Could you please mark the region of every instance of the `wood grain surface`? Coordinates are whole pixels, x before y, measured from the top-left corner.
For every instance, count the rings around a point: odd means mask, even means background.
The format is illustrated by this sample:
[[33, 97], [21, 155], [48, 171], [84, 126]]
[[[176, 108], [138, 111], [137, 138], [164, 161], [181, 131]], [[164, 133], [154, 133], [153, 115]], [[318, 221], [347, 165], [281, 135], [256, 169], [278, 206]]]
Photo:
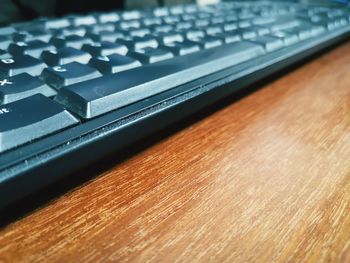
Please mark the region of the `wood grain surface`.
[[0, 262], [251, 262], [350, 262], [350, 43], [348, 42], [271, 82], [263, 88], [196, 121], [120, 162], [119, 153], [109, 157], [113, 165], [96, 176], [5, 226], [0, 231]]

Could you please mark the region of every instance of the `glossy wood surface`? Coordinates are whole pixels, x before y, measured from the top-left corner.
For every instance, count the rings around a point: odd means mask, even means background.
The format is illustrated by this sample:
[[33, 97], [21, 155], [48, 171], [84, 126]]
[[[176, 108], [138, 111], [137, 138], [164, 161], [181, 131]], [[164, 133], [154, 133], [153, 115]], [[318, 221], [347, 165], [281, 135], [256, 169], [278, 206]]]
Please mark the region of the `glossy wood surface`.
[[0, 262], [242, 262], [350, 262], [350, 43], [348, 42], [269, 83], [263, 88], [196, 121], [120, 162], [119, 153], [109, 157], [113, 166], [71, 190], [0, 229]]

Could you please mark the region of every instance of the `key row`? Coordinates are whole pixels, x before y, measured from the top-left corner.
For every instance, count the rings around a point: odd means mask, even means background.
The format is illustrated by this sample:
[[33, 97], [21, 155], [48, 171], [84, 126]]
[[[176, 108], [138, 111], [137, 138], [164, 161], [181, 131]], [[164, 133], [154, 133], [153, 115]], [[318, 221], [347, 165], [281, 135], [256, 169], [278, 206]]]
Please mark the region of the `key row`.
[[168, 40], [160, 43], [151, 36], [132, 40], [122, 40], [118, 43], [107, 42], [103, 42], [99, 44], [92, 43], [79, 45], [80, 50], [70, 46], [61, 48], [56, 50], [55, 47], [40, 41], [33, 41], [23, 46], [15, 44], [11, 45], [9, 49], [11, 53], [19, 54], [13, 58], [2, 58], [0, 65], [0, 74], [3, 76], [13, 76], [23, 72], [27, 72], [34, 76], [40, 75], [41, 71], [48, 66], [62, 65], [77, 61], [83, 64], [90, 63], [104, 74], [109, 73], [115, 73], [117, 70], [103, 70], [107, 67], [101, 65], [106, 63], [106, 56], [114, 54], [122, 56], [126, 55], [137, 60], [143, 64], [152, 63], [177, 56], [184, 55], [204, 49], [212, 48], [231, 43], [246, 40], [262, 45], [267, 51], [271, 51], [323, 33], [324, 27], [312, 27], [300, 26], [271, 34], [267, 31], [261, 30], [234, 30], [229, 34], [223, 34], [219, 33], [190, 39], [186, 39], [173, 35], [172, 37], [168, 36], [172, 41]]
[[[2, 41], [0, 35], [0, 58], [10, 58], [14, 56], [27, 54], [32, 56], [38, 58], [46, 51], [56, 52], [56, 49], [71, 47], [77, 49], [82, 49], [94, 56], [103, 55], [110, 50], [114, 50], [118, 49], [117, 53], [121, 53], [125, 54], [127, 50], [141, 49], [147, 47], [157, 47], [161, 45], [168, 45], [174, 42], [182, 42], [187, 40], [208, 42], [210, 39], [217, 38], [218, 42], [230, 43], [244, 39], [249, 39], [268, 34], [279, 37], [281, 32], [297, 36], [302, 40], [319, 34], [324, 32], [325, 28], [322, 23], [316, 24], [309, 23], [298, 20], [286, 21], [280, 20], [278, 24], [271, 22], [268, 27], [260, 26], [255, 26], [244, 28], [238, 28], [234, 25], [227, 24], [223, 27], [219, 26], [208, 27], [204, 30], [193, 29], [189, 30], [165, 32], [154, 34], [148, 34], [143, 36], [125, 37], [121, 34], [117, 33], [104, 33], [92, 38], [77, 36], [79, 35], [71, 35], [65, 38], [52, 38], [49, 43], [40, 40], [36, 40], [25, 42], [19, 42], [13, 43], [7, 40]], [[44, 60], [50, 65], [55, 64], [50, 61], [46, 61], [46, 57], [53, 57], [54, 55], [44, 56]], [[338, 26], [347, 25], [338, 23]], [[202, 47], [207, 49], [207, 46]]]

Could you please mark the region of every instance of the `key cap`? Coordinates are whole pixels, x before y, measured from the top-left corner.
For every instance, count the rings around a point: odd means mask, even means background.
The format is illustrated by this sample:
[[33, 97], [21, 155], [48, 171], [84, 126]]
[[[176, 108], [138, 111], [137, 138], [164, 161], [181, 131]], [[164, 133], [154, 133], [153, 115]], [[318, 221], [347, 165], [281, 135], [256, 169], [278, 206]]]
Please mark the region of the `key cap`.
[[15, 56], [24, 55], [29, 55], [36, 58], [40, 58], [42, 52], [45, 51], [52, 51], [56, 49], [53, 45], [47, 43], [39, 40], [33, 40], [26, 43], [24, 42], [20, 42], [14, 43], [9, 46], [9, 52]]
[[48, 97], [56, 96], [56, 91], [41, 81], [41, 80], [26, 73], [24, 73], [8, 78], [0, 79], [0, 104], [8, 103], [22, 99], [31, 96], [35, 94], [42, 94]]
[[174, 59], [161, 61], [155, 64], [148, 64], [141, 67], [114, 74], [107, 75], [87, 82], [83, 82], [60, 89], [55, 99], [57, 101], [85, 119], [92, 118], [127, 105], [160, 93], [188, 82], [197, 79], [238, 64], [265, 53], [261, 46], [244, 41], [221, 46], [213, 49], [204, 50], [184, 56], [175, 57]]
[[[183, 38], [192, 39], [196, 39], [205, 37], [205, 32], [202, 30], [186, 30], [184, 31], [179, 31], [179, 33], [181, 33], [183, 37]], [[178, 41], [178, 42], [182, 42], [184, 39], [182, 41]]]
[[0, 59], [3, 59], [12, 58], [12, 55], [3, 50], [0, 49]]
[[221, 40], [225, 43], [227, 44], [241, 41], [241, 36], [237, 34], [231, 34], [228, 32], [224, 33], [222, 33], [213, 35], [213, 37], [217, 38]]
[[62, 66], [57, 66], [52, 68], [48, 68], [44, 69], [40, 77], [44, 82], [57, 89], [76, 83], [88, 80], [102, 76], [99, 72], [90, 66], [81, 64], [77, 62], [73, 62]]
[[174, 42], [180, 42], [184, 41], [184, 37], [179, 33], [175, 32], [168, 32], [166, 33], [161, 33], [155, 34], [155, 36], [159, 43], [164, 44], [168, 44]]
[[0, 153], [31, 141], [64, 129], [78, 123], [79, 121], [59, 105], [53, 101], [40, 94], [38, 94], [33, 96], [7, 104], [0, 106]]
[[161, 49], [170, 51], [171, 52], [176, 55], [186, 55], [195, 52], [199, 51], [200, 49], [199, 45], [193, 44], [195, 43], [190, 43], [187, 41], [183, 42], [185, 43], [180, 43], [176, 42], [165, 45], [160, 46]]
[[115, 28], [115, 25], [112, 23], [108, 23], [104, 24], [98, 24], [92, 25], [87, 27], [87, 32], [90, 33], [99, 34], [101, 32], [114, 32]]
[[252, 23], [254, 25], [262, 25], [271, 24], [276, 22], [276, 18], [274, 17], [255, 17], [257, 18], [253, 18]]
[[178, 16], [166, 16], [168, 17], [164, 17], [163, 20], [166, 24], [176, 24], [180, 22], [181, 20], [182, 19]]
[[153, 11], [154, 15], [157, 17], [161, 17], [169, 15], [169, 10], [167, 8], [163, 7], [157, 7], [159, 8], [155, 8]]
[[210, 21], [206, 19], [199, 19], [194, 22], [195, 26], [195, 27], [200, 28], [202, 28], [209, 25], [210, 23]]
[[269, 24], [265, 24], [265, 26], [270, 28], [271, 31], [280, 31], [293, 28], [299, 26], [301, 22], [300, 20], [294, 19], [287, 18], [283, 19], [280, 19], [273, 23]]
[[133, 51], [129, 52], [128, 55], [129, 56], [133, 57], [138, 60], [142, 62], [141, 63], [145, 64], [149, 63], [153, 63], [172, 58], [173, 56], [173, 54], [169, 51], [160, 49], [160, 48], [155, 49], [153, 48], [145, 48], [145, 49]]
[[0, 30], [0, 36], [3, 35], [8, 35], [12, 34], [16, 32], [16, 29], [14, 27], [8, 26], [10, 27], [1, 27]]
[[18, 75], [18, 74], [26, 72], [33, 76], [37, 76], [41, 74], [42, 70], [46, 67], [46, 64], [39, 60], [28, 55], [22, 55], [24, 56], [19, 56], [15, 58], [3, 59], [0, 60], [0, 76], [11, 76]]
[[239, 30], [234, 30], [234, 32], [231, 32], [235, 34], [240, 34], [243, 39], [251, 39], [257, 37], [257, 33], [253, 30], [247, 29], [237, 29]]
[[94, 42], [90, 39], [88, 38], [75, 35], [71, 35], [64, 38], [52, 38], [50, 42], [58, 48], [70, 47], [78, 49], [81, 49], [84, 44], [93, 44]]
[[5, 35], [0, 35], [0, 49], [7, 50], [7, 49], [12, 42], [12, 40], [9, 36]]
[[112, 13], [104, 13], [96, 15], [97, 19], [98, 19], [99, 23], [103, 23], [116, 22], [120, 20], [120, 16], [115, 12], [110, 12]]
[[166, 24], [162, 25], [153, 27], [153, 31], [156, 33], [161, 32], [169, 32], [174, 30], [173, 26], [171, 25], [167, 25]]
[[289, 34], [284, 32], [280, 32], [278, 31], [273, 33], [270, 35], [280, 38], [284, 43], [284, 45], [291, 45], [296, 43], [299, 42], [299, 39], [297, 35], [295, 34]]
[[312, 33], [309, 27], [298, 27], [300, 26], [289, 29], [283, 30], [283, 32], [294, 35], [297, 35], [300, 40], [304, 40], [309, 38], [312, 37]]
[[75, 61], [80, 63], [83, 64], [87, 64], [91, 58], [91, 55], [87, 52], [76, 49], [69, 47], [65, 47], [67, 48], [63, 48], [53, 51], [45, 51], [43, 52], [41, 57], [45, 62], [47, 65], [51, 66], [62, 65], [70, 63]]
[[141, 18], [142, 15], [140, 11], [134, 10], [132, 11], [124, 11], [121, 15], [124, 20], [132, 20]]
[[92, 44], [94, 45], [88, 44], [84, 45], [82, 49], [83, 50], [89, 53], [93, 56], [97, 57], [98, 56], [108, 56], [112, 54], [117, 54], [126, 55], [128, 51], [128, 49], [125, 45], [117, 43], [107, 42], [102, 42], [99, 44]]
[[90, 33], [86, 34], [86, 38], [87, 37], [91, 39], [96, 42], [101, 42], [106, 41], [111, 42], [115, 42], [120, 39], [124, 39], [125, 37], [125, 35], [123, 33], [119, 32], [107, 32], [103, 31], [105, 32], [101, 32], [98, 34]]
[[255, 32], [258, 36], [262, 36], [270, 33], [270, 30], [268, 28], [259, 26], [253, 26], [246, 29], [251, 30]]
[[92, 25], [97, 23], [97, 22], [94, 16], [92, 15], [80, 16], [76, 15], [78, 16], [71, 16], [67, 17], [70, 21], [71, 25], [75, 26], [88, 25]]
[[158, 43], [154, 37], [152, 36], [147, 36], [145, 37], [135, 37], [131, 40], [127, 40], [121, 39], [117, 41], [118, 43], [126, 45], [129, 49], [138, 50], [138, 49], [142, 49], [148, 47], [158, 48]]
[[38, 26], [39, 28], [46, 29], [55, 29], [64, 28], [70, 26], [68, 19], [64, 18], [51, 19], [43, 18], [35, 22]]
[[205, 30], [208, 35], [216, 34], [221, 33], [223, 32], [223, 28], [220, 26], [210, 26], [205, 29]]
[[162, 24], [162, 20], [160, 18], [154, 17], [150, 17], [152, 18], [146, 18], [142, 20], [142, 25], [146, 27], [152, 26], [155, 25], [160, 25]]
[[147, 28], [140, 28], [138, 29], [132, 30], [128, 30], [124, 31], [125, 34], [130, 33], [128, 34], [132, 37], [143, 37], [149, 34], [151, 34], [151, 30]]
[[223, 44], [223, 41], [219, 38], [214, 37], [210, 36], [205, 36], [207, 37], [195, 40], [191, 40], [193, 43], [198, 44], [201, 48], [206, 49], [217, 47]]
[[54, 35], [59, 38], [63, 38], [69, 36], [74, 35], [83, 37], [86, 33], [86, 28], [84, 27], [69, 27], [65, 28], [59, 29], [54, 32]]
[[107, 57], [102, 57], [92, 58], [89, 63], [89, 65], [90, 65], [98, 70], [103, 74], [111, 74], [116, 73], [138, 67], [143, 65], [137, 60], [133, 58], [127, 56], [123, 56], [119, 54], [114, 54]]
[[141, 25], [140, 21], [136, 20], [131, 20], [127, 21], [121, 21], [116, 24], [116, 31], [117, 29], [122, 30], [128, 30], [134, 28], [135, 28], [135, 29], [140, 27]]
[[250, 20], [248, 19], [244, 20], [239, 20], [238, 23], [238, 27], [241, 28], [246, 28], [251, 26]]
[[229, 31], [233, 30], [238, 29], [238, 25], [239, 24], [235, 23], [230, 22], [232, 23], [227, 23], [223, 24], [223, 27], [224, 31]]
[[260, 36], [256, 38], [250, 40], [251, 42], [256, 43], [263, 46], [267, 52], [270, 52], [281, 48], [284, 47], [283, 41], [280, 39], [276, 37], [266, 35], [264, 36]]
[[46, 42], [48, 42], [52, 36], [48, 31], [40, 30], [32, 30], [30, 31], [25, 31], [19, 32], [13, 35], [13, 37], [14, 41], [19, 42], [26, 42], [34, 40], [40, 40]]
[[179, 22], [181, 23], [177, 23], [175, 26], [175, 30], [187, 30], [191, 28], [193, 26], [191, 22]]

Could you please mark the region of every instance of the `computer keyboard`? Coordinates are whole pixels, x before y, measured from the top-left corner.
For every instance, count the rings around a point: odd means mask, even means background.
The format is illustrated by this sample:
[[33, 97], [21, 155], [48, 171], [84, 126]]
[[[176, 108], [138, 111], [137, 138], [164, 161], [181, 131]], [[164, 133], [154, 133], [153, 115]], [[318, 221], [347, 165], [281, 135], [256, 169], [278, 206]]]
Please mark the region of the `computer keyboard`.
[[129, 145], [162, 128], [220, 99], [347, 37], [350, 29], [350, 9], [345, 7], [281, 2], [238, 2], [232, 1], [209, 6], [184, 5], [132, 11], [118, 11], [70, 16], [59, 18], [43, 18], [27, 23], [10, 25], [0, 29], [0, 208], [5, 206], [56, 181], [60, 178], [116, 150]]

